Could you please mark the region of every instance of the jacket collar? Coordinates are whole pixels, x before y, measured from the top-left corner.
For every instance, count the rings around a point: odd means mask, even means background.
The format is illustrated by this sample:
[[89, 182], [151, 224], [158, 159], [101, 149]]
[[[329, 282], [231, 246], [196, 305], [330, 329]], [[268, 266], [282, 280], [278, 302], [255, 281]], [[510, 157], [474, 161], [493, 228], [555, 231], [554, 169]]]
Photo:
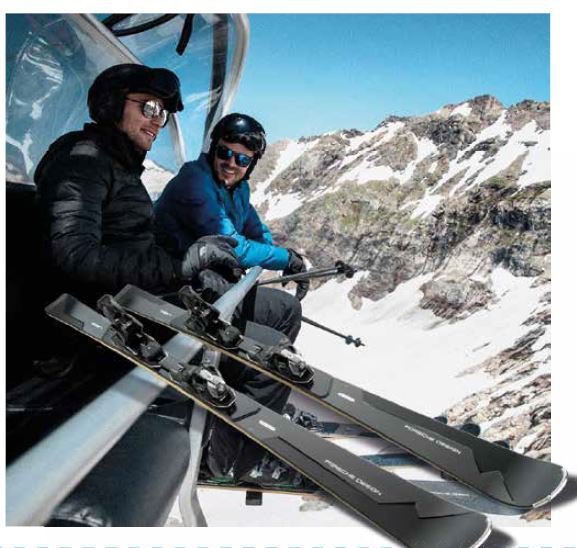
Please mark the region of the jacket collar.
[[141, 151], [135, 147], [133, 143], [124, 132], [118, 130], [115, 126], [109, 125], [90, 123], [84, 125], [84, 131], [91, 137], [95, 139], [107, 152], [121, 163], [125, 167], [129, 170], [136, 172], [139, 176], [144, 170], [143, 162], [146, 156], [146, 152]]

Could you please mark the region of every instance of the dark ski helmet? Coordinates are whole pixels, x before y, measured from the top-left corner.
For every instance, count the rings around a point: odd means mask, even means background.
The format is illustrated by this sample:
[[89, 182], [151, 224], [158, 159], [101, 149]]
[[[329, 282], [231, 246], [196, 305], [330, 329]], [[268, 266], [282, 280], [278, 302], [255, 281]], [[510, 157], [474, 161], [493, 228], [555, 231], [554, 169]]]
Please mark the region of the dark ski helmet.
[[245, 179], [249, 178], [256, 165], [257, 161], [262, 157], [266, 149], [266, 133], [262, 125], [256, 120], [250, 116], [238, 113], [232, 113], [225, 116], [215, 125], [210, 134], [211, 144], [209, 151], [209, 157], [212, 166], [214, 159], [216, 146], [220, 138], [230, 143], [239, 143], [255, 153], [254, 160], [250, 165], [246, 172]]
[[163, 100], [165, 108], [172, 113], [183, 110], [183, 105], [180, 93], [180, 82], [176, 74], [165, 68], [151, 68], [144, 65], [126, 63], [110, 67], [97, 76], [89, 90], [87, 100], [90, 116], [95, 121], [101, 123], [115, 123], [121, 120], [124, 109], [124, 102], [126, 94], [139, 92], [150, 93]]

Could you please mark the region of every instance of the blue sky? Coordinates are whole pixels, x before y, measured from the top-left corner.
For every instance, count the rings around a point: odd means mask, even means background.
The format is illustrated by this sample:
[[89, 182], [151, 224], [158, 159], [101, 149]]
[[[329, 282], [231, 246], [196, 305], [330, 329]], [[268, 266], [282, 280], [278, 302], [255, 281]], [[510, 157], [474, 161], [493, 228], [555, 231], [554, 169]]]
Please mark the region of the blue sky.
[[399, 15], [375, 14], [250, 14], [250, 43], [243, 78], [232, 109], [252, 114], [264, 124], [271, 142], [282, 138], [296, 138], [343, 128], [371, 129], [390, 114], [409, 115], [431, 112], [448, 103], [457, 103], [478, 95], [492, 94], [507, 106], [524, 99], [549, 100], [549, 14], [415, 14]]

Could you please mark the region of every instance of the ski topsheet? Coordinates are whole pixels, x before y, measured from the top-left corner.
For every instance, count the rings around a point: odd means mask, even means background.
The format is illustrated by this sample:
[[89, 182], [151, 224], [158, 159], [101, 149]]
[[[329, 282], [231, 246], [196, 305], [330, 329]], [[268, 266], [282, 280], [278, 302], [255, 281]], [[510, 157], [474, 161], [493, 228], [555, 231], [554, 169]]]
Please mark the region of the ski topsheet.
[[535, 508], [548, 502], [566, 485], [567, 473], [561, 466], [521, 455], [510, 450], [444, 424], [361, 389], [301, 362], [282, 352], [277, 352], [256, 341], [230, 333], [234, 328], [223, 329], [227, 324], [218, 319], [218, 312], [186, 287], [180, 292], [189, 309], [177, 307], [134, 286], [128, 285], [115, 298], [125, 308], [137, 314], [195, 338], [212, 348], [268, 375], [315, 400], [411, 453], [459, 481], [504, 504], [519, 508]]
[[[438, 480], [408, 480], [414, 485], [448, 502], [464, 506], [476, 512], [506, 516], [519, 516], [523, 511], [509, 506], [505, 506], [494, 502], [490, 499], [477, 493], [457, 482]], [[201, 488], [230, 490], [263, 493], [272, 493], [299, 496], [313, 495], [321, 498], [324, 492], [311, 482], [295, 486], [280, 483], [272, 484], [262, 483], [257, 481], [253, 483], [236, 483], [229, 479], [200, 477], [197, 484]]]
[[197, 366], [180, 364], [157, 343], [142, 330], [142, 325], [126, 314], [118, 321], [112, 321], [68, 295], [63, 295], [45, 309], [48, 315], [118, 353], [135, 364], [146, 369], [262, 446], [381, 529], [409, 547], [461, 548], [479, 546], [489, 534], [490, 526], [486, 517], [442, 500], [336, 446], [255, 402], [241, 393], [217, 394], [215, 401], [203, 385], [190, 376], [190, 371], [202, 369]]

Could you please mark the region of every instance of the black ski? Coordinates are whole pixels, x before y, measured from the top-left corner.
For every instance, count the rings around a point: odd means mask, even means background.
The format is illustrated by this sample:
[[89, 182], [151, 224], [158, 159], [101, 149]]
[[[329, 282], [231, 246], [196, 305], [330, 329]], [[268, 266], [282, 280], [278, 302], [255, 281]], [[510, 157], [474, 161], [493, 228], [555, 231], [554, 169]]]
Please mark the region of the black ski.
[[442, 500], [336, 446], [255, 402], [241, 393], [236, 393], [226, 386], [216, 371], [210, 371], [205, 376], [201, 367], [177, 362], [170, 354], [143, 330], [142, 324], [116, 304], [112, 298], [106, 297], [98, 302], [103, 315], [93, 310], [69, 295], [63, 295], [45, 309], [48, 315], [80, 332], [161, 378], [168, 384], [249, 437], [384, 531], [410, 547], [462, 548], [481, 545], [491, 530], [486, 517]]
[[135, 313], [197, 339], [212, 348], [221, 352], [286, 384], [411, 453], [454, 478], [501, 503], [518, 508], [535, 508], [548, 502], [566, 485], [567, 473], [561, 466], [521, 455], [501, 446], [476, 437], [396, 404], [336, 378], [303, 362], [300, 357], [285, 348], [269, 347], [241, 335], [238, 329], [221, 320], [217, 309], [204, 301], [188, 287], [184, 287], [179, 294], [187, 309], [172, 305], [134, 286], [127, 285], [116, 297], [120, 304]]
[[[522, 510], [500, 504], [471, 490], [457, 482], [438, 480], [410, 480], [411, 484], [447, 502], [464, 506], [476, 512], [509, 516], [518, 516], [522, 514]], [[273, 493], [300, 496], [313, 495], [322, 496], [323, 492], [313, 483], [306, 480], [302, 483], [297, 485], [278, 483], [245, 482], [235, 483], [229, 478], [214, 478], [200, 477], [197, 485], [202, 488], [221, 489], [261, 493]]]

